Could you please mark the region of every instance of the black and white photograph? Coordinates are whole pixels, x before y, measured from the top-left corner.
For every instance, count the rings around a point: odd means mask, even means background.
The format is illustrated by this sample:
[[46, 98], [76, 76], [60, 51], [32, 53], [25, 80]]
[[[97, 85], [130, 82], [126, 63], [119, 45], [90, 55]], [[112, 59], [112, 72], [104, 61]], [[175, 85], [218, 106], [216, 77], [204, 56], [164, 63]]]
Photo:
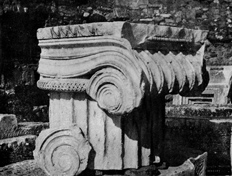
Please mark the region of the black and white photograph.
[[232, 176], [232, 170], [232, 0], [0, 0], [0, 176]]

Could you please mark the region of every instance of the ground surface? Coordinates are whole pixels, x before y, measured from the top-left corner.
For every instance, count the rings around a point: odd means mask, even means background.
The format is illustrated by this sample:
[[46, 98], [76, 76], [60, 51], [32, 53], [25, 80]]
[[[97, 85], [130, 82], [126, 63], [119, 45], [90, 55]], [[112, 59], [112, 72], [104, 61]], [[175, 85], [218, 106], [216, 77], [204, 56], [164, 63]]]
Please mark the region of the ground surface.
[[[19, 162], [14, 164], [8, 165], [4, 167], [0, 167], [0, 176], [47, 176], [49, 175], [45, 174], [43, 170], [38, 167], [34, 160], [27, 160], [25, 161]], [[190, 165], [188, 161], [178, 167], [169, 167], [169, 168], [165, 170], [161, 170], [157, 172], [156, 171], [157, 175], [162, 176], [177, 176], [185, 175], [191, 172], [192, 172], [192, 168], [191, 163]], [[146, 175], [142, 174], [142, 176], [150, 175], [152, 175], [145, 171], [146, 170], [148, 171], [148, 169], [142, 169], [145, 172], [141, 172], [136, 174], [132, 171], [133, 172], [127, 172], [130, 174], [126, 176], [141, 176], [141, 174], [142, 173], [147, 173]], [[81, 176], [93, 176], [96, 174], [88, 174], [82, 173]], [[105, 174], [101, 176], [110, 176], [109, 174], [105, 175]], [[122, 175], [116, 175], [119, 176], [124, 176]], [[115, 173], [114, 176], [116, 176]]]
[[3, 167], [0, 168], [0, 176], [48, 176], [35, 164], [34, 160], [27, 160], [25, 161], [13, 164]]

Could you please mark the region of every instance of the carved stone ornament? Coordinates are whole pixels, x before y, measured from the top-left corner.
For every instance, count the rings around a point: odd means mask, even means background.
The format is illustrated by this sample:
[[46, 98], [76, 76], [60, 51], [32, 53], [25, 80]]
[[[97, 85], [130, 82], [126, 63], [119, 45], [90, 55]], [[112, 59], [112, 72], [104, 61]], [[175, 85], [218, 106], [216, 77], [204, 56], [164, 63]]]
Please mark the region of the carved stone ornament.
[[[68, 175], [78, 174], [87, 167], [91, 170], [114, 170], [137, 169], [155, 162], [155, 158], [162, 154], [164, 130], [165, 95], [179, 93], [183, 95], [203, 84], [204, 80], [202, 75], [204, 46], [204, 40], [208, 31], [195, 30], [147, 24], [120, 22], [106, 22], [66, 26], [62, 26], [39, 29], [37, 35], [41, 49], [41, 56], [38, 69], [40, 79], [37, 84], [40, 89], [50, 90], [49, 118], [50, 130], [45, 131], [38, 137], [35, 152], [35, 157], [45, 171], [53, 176], [60, 173]], [[167, 53], [156, 51], [157, 47], [163, 40], [166, 44]], [[90, 147], [90, 143], [93, 151], [88, 158]], [[184, 49], [183, 53], [178, 50], [177, 46]], [[72, 128], [73, 124], [79, 127]]]
[[[146, 87], [149, 87], [149, 92], [155, 95], [173, 93], [182, 93], [187, 92], [202, 83], [201, 68], [203, 59], [202, 54], [204, 47], [195, 55], [193, 60], [191, 55], [184, 55], [181, 53], [175, 55], [171, 53], [165, 55], [159, 52], [152, 54], [149, 50], [137, 51], [132, 48], [145, 43], [144, 38], [149, 41], [160, 35], [161, 39], [165, 36], [170, 37], [166, 39], [176, 39], [179, 35], [184, 40], [188, 41], [193, 40], [202, 41], [205, 36], [204, 30], [201, 32], [197, 31], [177, 28], [154, 26], [142, 24], [132, 24], [120, 22], [114, 23], [98, 23], [59, 27], [44, 28], [38, 30], [39, 45], [42, 50], [38, 71], [42, 77], [38, 82], [38, 87], [43, 89], [50, 90], [73, 92], [82, 92], [86, 90], [90, 97], [97, 101], [99, 106], [109, 112], [117, 115], [131, 112], [135, 108], [139, 106], [144, 95]], [[148, 32], [145, 33], [145, 27]], [[54, 36], [56, 32], [57, 37]]]
[[[52, 82], [46, 84], [52, 84], [55, 82], [59, 84], [64, 82], [74, 81], [69, 78], [86, 77], [92, 76], [91, 77], [88, 84], [87, 93], [100, 104], [99, 106], [114, 114], [130, 113], [134, 108], [139, 106], [144, 93], [144, 83], [142, 75], [142, 70], [137, 59], [134, 58], [134, 54], [129, 42], [127, 40], [114, 37], [90, 37], [88, 38], [80, 38], [68, 39], [43, 41], [39, 42], [42, 49], [41, 57], [38, 70], [42, 78], [38, 83], [39, 87], [43, 88], [42, 82], [48, 79], [45, 78], [53, 78]], [[107, 103], [103, 100], [111, 97], [112, 102]], [[82, 80], [76, 80], [77, 84]], [[65, 89], [68, 89], [67, 83]], [[59, 91], [58, 87], [57, 91]], [[59, 86], [52, 86], [57, 87]]]
[[37, 148], [34, 154], [35, 159], [40, 166], [48, 175], [56, 176], [71, 175], [79, 174], [86, 169], [88, 160], [88, 156], [91, 148], [88, 142], [82, 134], [81, 130], [77, 127], [73, 127], [68, 129], [48, 129], [41, 132], [39, 137], [36, 143]]
[[46, 90], [60, 91], [67, 92], [85, 92], [87, 88], [88, 82], [88, 80], [86, 79], [76, 79], [60, 80], [46, 79], [42, 79], [37, 82], [37, 87]]

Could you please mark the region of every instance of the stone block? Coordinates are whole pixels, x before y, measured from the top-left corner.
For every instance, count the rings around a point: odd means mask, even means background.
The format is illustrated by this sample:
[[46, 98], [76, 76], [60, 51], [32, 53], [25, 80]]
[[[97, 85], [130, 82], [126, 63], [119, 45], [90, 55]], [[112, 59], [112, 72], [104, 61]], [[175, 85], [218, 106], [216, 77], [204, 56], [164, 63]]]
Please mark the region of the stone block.
[[18, 128], [25, 132], [27, 134], [35, 135], [38, 136], [41, 131], [47, 129], [49, 127], [49, 123], [39, 122], [22, 122], [18, 124]]
[[0, 114], [0, 128], [1, 130], [8, 129], [15, 127], [17, 127], [18, 123], [17, 125], [17, 119], [15, 115], [13, 114]]

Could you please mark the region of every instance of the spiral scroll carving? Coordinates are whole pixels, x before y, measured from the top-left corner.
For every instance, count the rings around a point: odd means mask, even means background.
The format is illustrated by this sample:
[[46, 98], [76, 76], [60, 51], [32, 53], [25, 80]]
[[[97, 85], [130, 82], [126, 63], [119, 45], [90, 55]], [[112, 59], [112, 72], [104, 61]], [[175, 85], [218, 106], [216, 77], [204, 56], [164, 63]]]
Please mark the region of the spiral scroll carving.
[[38, 70], [40, 74], [40, 79], [37, 84], [39, 88], [48, 90], [66, 92], [85, 92], [98, 103], [99, 107], [112, 114], [119, 115], [126, 113], [130, 113], [133, 109], [138, 108], [141, 104], [145, 94], [152, 96], [181, 93], [183, 95], [199, 86], [202, 82], [202, 62], [204, 50], [202, 48], [196, 56], [185, 55], [181, 53], [175, 54], [171, 52], [164, 54], [160, 52], [153, 53], [149, 50], [140, 49], [136, 50], [133, 46], [127, 39], [114, 36], [100, 36], [96, 37], [85, 37], [64, 39], [44, 40], [40, 40], [39, 44], [41, 48], [41, 57]]
[[128, 113], [133, 110], [136, 105], [135, 99], [136, 95], [135, 96], [136, 93], [132, 85], [132, 83], [128, 78], [123, 75], [123, 73], [116, 69], [111, 68], [107, 68], [98, 71], [91, 77], [88, 88], [87, 87], [87, 92], [91, 97], [97, 101], [99, 106], [103, 109], [110, 113], [117, 115]]
[[64, 175], [71, 176], [80, 174], [82, 171], [86, 169], [88, 158], [89, 153], [91, 149], [90, 145], [83, 136], [80, 129], [76, 127], [69, 129], [62, 129], [58, 130], [50, 129], [43, 131], [39, 136], [36, 142], [36, 150], [34, 151], [34, 155], [35, 159], [40, 166], [48, 175], [57, 176], [62, 176]]

